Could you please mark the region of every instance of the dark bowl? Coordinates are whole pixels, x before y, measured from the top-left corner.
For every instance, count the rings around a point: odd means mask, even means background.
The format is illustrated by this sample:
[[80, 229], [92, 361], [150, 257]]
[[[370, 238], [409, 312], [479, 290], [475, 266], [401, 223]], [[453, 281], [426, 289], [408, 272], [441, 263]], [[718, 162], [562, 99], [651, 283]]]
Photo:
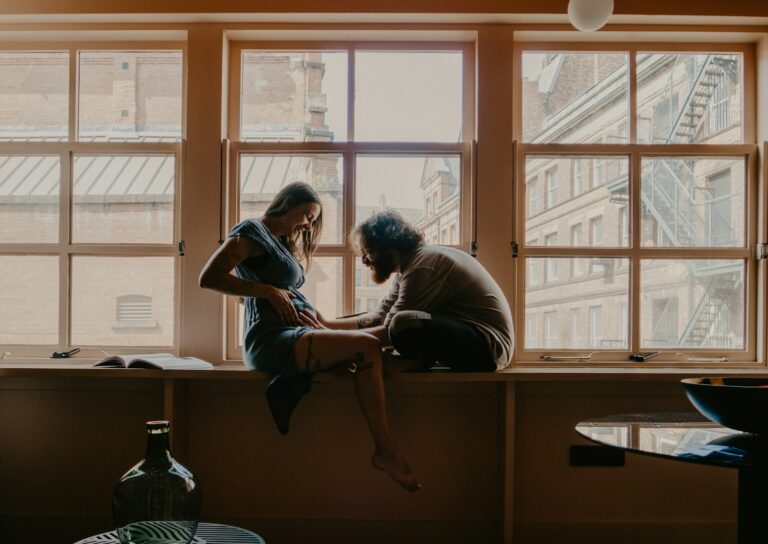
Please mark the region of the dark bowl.
[[688, 398], [698, 411], [713, 422], [732, 429], [755, 434], [768, 434], [768, 378], [712, 378], [692, 378], [681, 380]]

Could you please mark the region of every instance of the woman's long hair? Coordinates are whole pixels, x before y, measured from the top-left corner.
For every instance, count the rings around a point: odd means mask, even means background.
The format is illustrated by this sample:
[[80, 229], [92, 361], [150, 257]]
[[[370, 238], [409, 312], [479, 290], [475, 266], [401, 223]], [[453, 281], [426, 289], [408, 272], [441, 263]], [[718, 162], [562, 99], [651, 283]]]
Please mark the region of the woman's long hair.
[[285, 186], [275, 197], [263, 215], [267, 217], [281, 217], [296, 206], [308, 203], [316, 203], [320, 207], [320, 211], [308, 230], [302, 231], [288, 238], [288, 248], [297, 258], [305, 261], [307, 270], [311, 268], [312, 255], [317, 245], [322, 229], [322, 204], [316, 191], [308, 184], [301, 182], [294, 182]]

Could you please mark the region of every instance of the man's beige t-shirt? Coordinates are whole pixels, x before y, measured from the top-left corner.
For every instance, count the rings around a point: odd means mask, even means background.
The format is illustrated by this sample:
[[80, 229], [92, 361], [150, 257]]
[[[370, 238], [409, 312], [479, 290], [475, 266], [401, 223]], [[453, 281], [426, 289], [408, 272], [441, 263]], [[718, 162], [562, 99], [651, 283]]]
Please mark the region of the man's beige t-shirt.
[[391, 320], [396, 313], [407, 310], [417, 310], [452, 318], [474, 325], [486, 339], [498, 369], [504, 368], [510, 362], [514, 341], [514, 335], [510, 308], [499, 286], [489, 273], [471, 255], [454, 248], [424, 244], [419, 246], [407, 257], [400, 273], [395, 275], [390, 291], [372, 314], [376, 317], [376, 321], [388, 327]]

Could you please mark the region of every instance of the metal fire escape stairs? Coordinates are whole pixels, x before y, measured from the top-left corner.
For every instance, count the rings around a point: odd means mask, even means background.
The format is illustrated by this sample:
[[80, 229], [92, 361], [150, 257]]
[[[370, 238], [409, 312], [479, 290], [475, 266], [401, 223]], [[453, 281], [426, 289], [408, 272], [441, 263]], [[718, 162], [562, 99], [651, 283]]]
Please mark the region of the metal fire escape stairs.
[[[644, 179], [641, 192], [641, 198], [647, 212], [653, 216], [659, 228], [673, 247], [688, 247], [695, 238], [696, 206], [693, 183], [687, 183], [680, 178], [693, 179], [693, 173], [689, 166], [680, 161], [654, 160], [650, 180]], [[712, 261], [687, 260], [686, 263], [693, 278], [692, 286], [697, 283], [703, 286], [703, 292], [686, 326], [674, 347], [706, 347], [713, 329], [723, 318], [723, 313], [740, 278], [740, 268], [729, 263], [712, 265]], [[720, 63], [727, 63], [728, 59], [721, 59], [714, 55], [708, 55], [697, 70], [687, 95], [666, 137], [661, 140], [665, 143], [692, 143], [700, 129], [716, 87], [725, 72]], [[606, 175], [606, 186], [611, 202], [628, 202], [628, 178], [624, 175], [610, 181]], [[670, 82], [675, 75], [676, 62], [670, 73]]]

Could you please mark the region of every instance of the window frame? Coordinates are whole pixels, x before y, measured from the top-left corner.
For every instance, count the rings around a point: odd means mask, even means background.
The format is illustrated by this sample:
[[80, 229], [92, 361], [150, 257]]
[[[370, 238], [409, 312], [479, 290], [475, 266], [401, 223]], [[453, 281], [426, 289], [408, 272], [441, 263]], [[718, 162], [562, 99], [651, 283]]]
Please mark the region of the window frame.
[[[513, 311], [517, 317], [526, 313], [525, 257], [559, 256], [620, 257], [629, 258], [629, 349], [609, 349], [592, 353], [587, 364], [625, 366], [630, 354], [644, 352], [640, 345], [640, 265], [643, 258], [728, 258], [744, 260], [745, 295], [743, 313], [746, 340], [743, 350], [681, 348], [661, 349], [662, 355], [646, 363], [632, 363], [633, 366], [700, 366], [709, 362], [723, 364], [719, 357], [728, 356], [728, 367], [765, 365], [764, 319], [756, 311], [765, 307], [758, 297], [764, 292], [765, 275], [763, 263], [755, 258], [757, 244], [765, 239], [764, 226], [758, 225], [757, 218], [765, 214], [765, 195], [758, 192], [758, 178], [765, 179], [765, 171], [758, 171], [758, 148], [756, 140], [756, 78], [755, 47], [753, 43], [614, 42], [564, 41], [520, 41], [514, 45], [513, 80], [513, 137], [515, 141], [515, 209], [516, 219], [513, 229], [513, 240], [523, 240], [532, 234], [526, 232], [526, 208], [518, 203], [525, 201], [525, 164], [527, 155], [543, 155], [593, 158], [590, 187], [593, 191], [602, 184], [596, 178], [598, 162], [604, 163], [612, 157], [625, 157], [629, 159], [630, 206], [628, 210], [630, 247], [530, 247], [521, 242], [517, 258], [522, 259], [515, 291], [518, 302]], [[522, 77], [522, 55], [528, 51], [595, 52], [628, 52], [629, 144], [606, 143], [580, 144], [523, 142]], [[637, 98], [636, 57], [637, 52], [680, 53], [732, 52], [742, 54], [742, 144], [640, 144], [638, 138]], [[745, 244], [738, 248], [641, 248], [640, 185], [640, 162], [642, 157], [667, 157], [672, 156], [721, 157], [739, 157], [745, 161]], [[537, 348], [525, 349], [521, 341], [515, 348], [515, 364], [542, 366], [541, 356], [554, 353]], [[517, 338], [525, 338], [525, 322], [515, 318]], [[573, 350], [566, 347], [555, 351], [566, 355], [583, 354], [590, 350]], [[565, 360], [555, 364], [572, 364]], [[602, 175], [607, 175], [603, 164]]]
[[[68, 52], [68, 129], [66, 138], [56, 141], [12, 142], [0, 141], [0, 155], [37, 155], [58, 156], [60, 169], [58, 217], [58, 240], [54, 243], [0, 243], [0, 256], [56, 256], [59, 262], [58, 299], [58, 342], [54, 344], [2, 344], [1, 348], [20, 358], [49, 358], [53, 351], [68, 351], [78, 346], [85, 357], [101, 357], [105, 351], [115, 355], [150, 350], [162, 350], [180, 354], [181, 342], [181, 303], [183, 264], [181, 245], [181, 194], [187, 119], [187, 93], [188, 49], [186, 41], [167, 40], [67, 41], [11, 41], [0, 44], [1, 51], [32, 52]], [[179, 51], [182, 57], [181, 68], [181, 133], [177, 142], [91, 142], [78, 140], [79, 114], [79, 53], [92, 51]], [[164, 346], [72, 344], [72, 259], [78, 256], [129, 257], [170, 257], [174, 258], [173, 328], [171, 345]], [[72, 239], [73, 217], [74, 158], [78, 155], [174, 155], [174, 184], [172, 230], [171, 243], [74, 243]]]
[[[458, 240], [451, 247], [466, 248], [474, 238], [474, 164], [473, 143], [475, 136], [475, 43], [471, 41], [366, 41], [352, 40], [322, 41], [265, 41], [239, 40], [229, 42], [229, 55], [225, 62], [228, 68], [227, 136], [224, 154], [227, 171], [224, 176], [221, 239], [225, 237], [229, 229], [238, 222], [239, 157], [243, 154], [335, 153], [343, 156], [343, 193], [342, 232], [347, 234], [355, 224], [355, 161], [358, 156], [370, 155], [385, 156], [459, 155], [461, 176]], [[414, 52], [437, 51], [460, 51], [462, 55], [462, 139], [456, 143], [354, 141], [355, 106], [354, 99], [355, 68], [354, 51], [393, 51]], [[347, 139], [343, 142], [240, 142], [240, 113], [241, 57], [244, 50], [285, 51], [343, 51], [347, 53]], [[315, 257], [337, 257], [342, 259], [342, 305], [344, 315], [355, 312], [355, 262], [357, 258], [343, 237], [340, 243], [317, 245]], [[237, 303], [234, 297], [225, 297], [225, 338], [223, 359], [229, 361], [242, 360], [242, 349], [239, 344], [240, 326], [237, 319]]]

